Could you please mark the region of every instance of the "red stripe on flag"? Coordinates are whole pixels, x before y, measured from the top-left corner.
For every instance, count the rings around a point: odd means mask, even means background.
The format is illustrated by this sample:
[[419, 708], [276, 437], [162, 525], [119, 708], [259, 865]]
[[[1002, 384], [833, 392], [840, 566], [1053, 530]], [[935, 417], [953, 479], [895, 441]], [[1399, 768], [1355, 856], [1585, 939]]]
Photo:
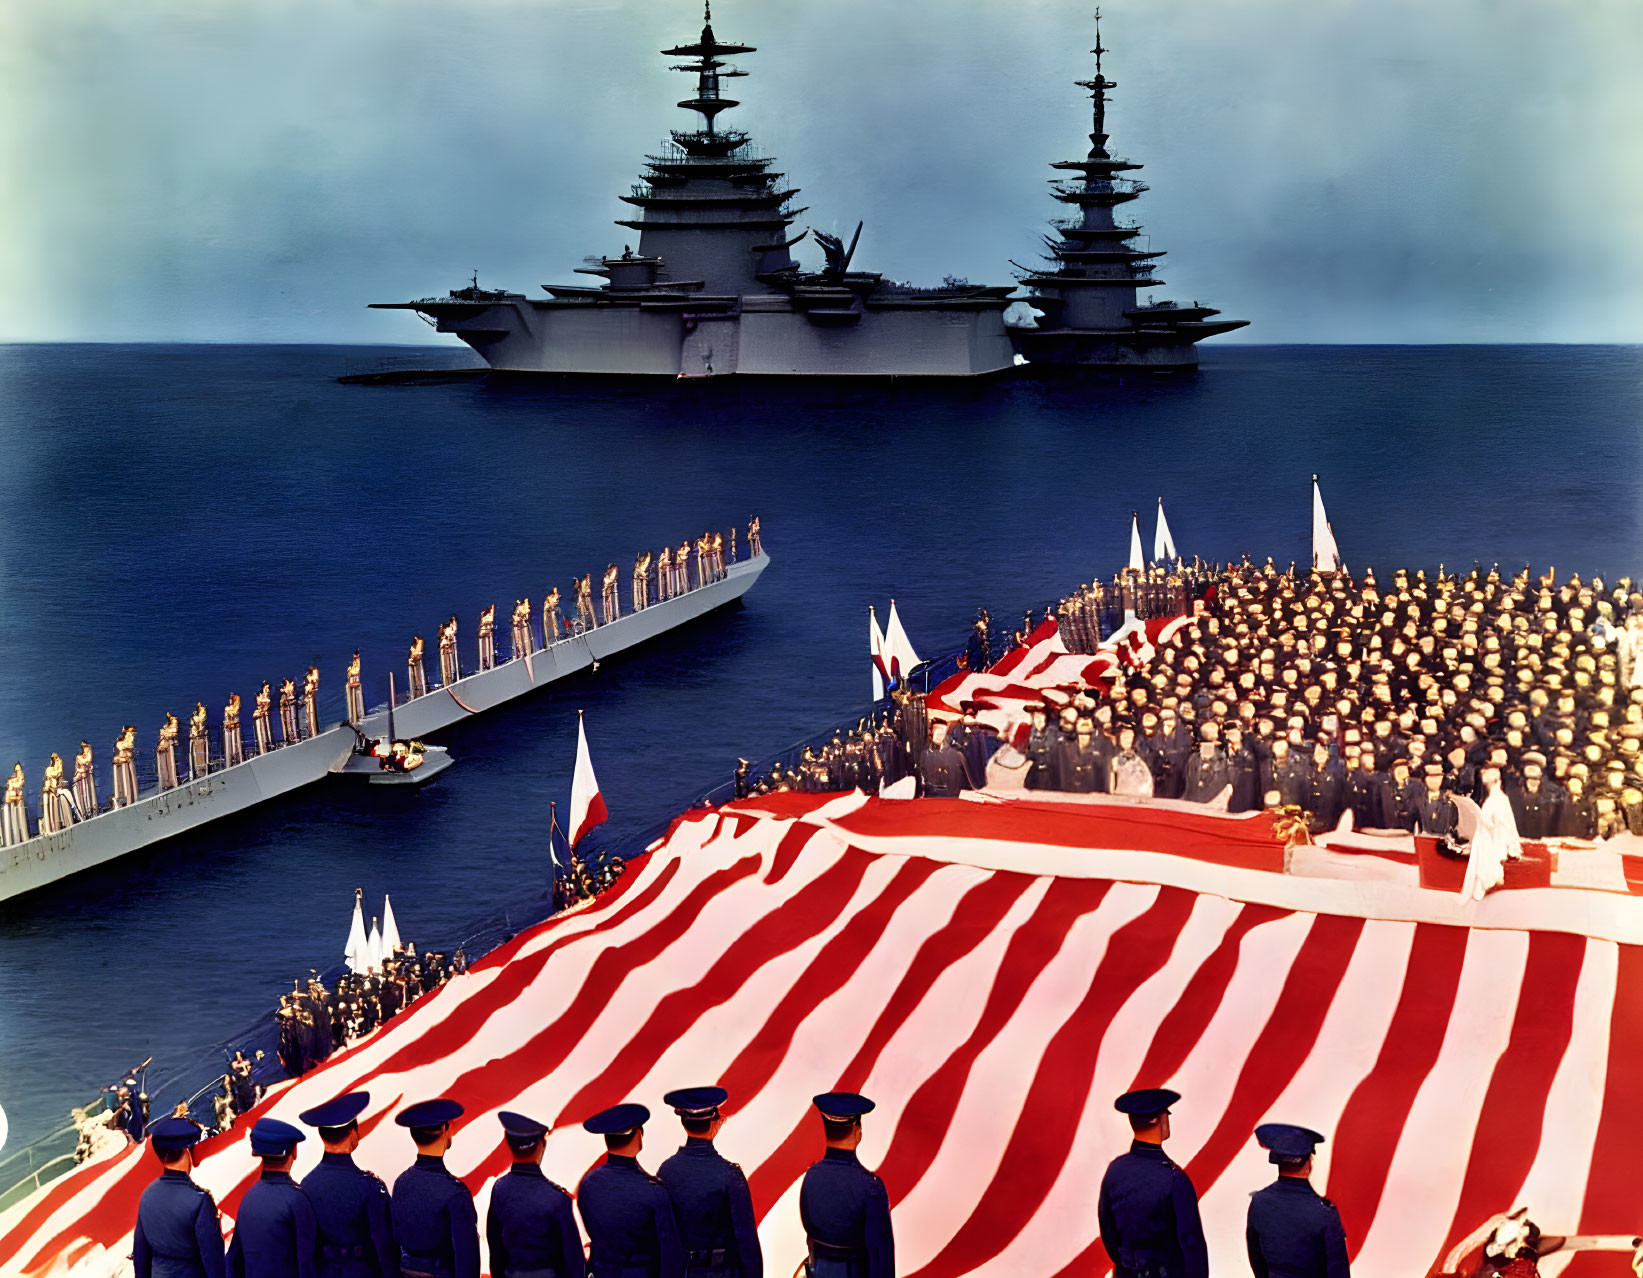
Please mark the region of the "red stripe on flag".
[[1357, 1085], [1336, 1128], [1335, 1148], [1351, 1151], [1351, 1176], [1333, 1175], [1327, 1191], [1340, 1211], [1350, 1250], [1354, 1256], [1368, 1233], [1411, 1105], [1440, 1051], [1458, 987], [1469, 933], [1464, 928], [1422, 923], [1416, 927], [1403, 977], [1402, 991], [1374, 1067]]
[[[1559, 1135], [1542, 1131], [1549, 1093], [1572, 1034], [1575, 995], [1589, 943], [1582, 937], [1559, 933], [1531, 932], [1526, 966], [1509, 1042], [1496, 1064], [1482, 1109], [1452, 1227], [1443, 1247], [1444, 1255], [1464, 1237], [1496, 1215], [1519, 1205], [1513, 1199], [1526, 1180], [1542, 1142], [1557, 1142]], [[1509, 1125], [1490, 1121], [1490, 1115], [1511, 1115]]]
[[1007, 1146], [980, 1207], [965, 1220], [934, 1259], [916, 1273], [924, 1278], [955, 1278], [1000, 1254], [1030, 1221], [1059, 1176], [1072, 1148], [1098, 1059], [1098, 1047], [1114, 1017], [1132, 994], [1167, 962], [1198, 898], [1194, 893], [1163, 887], [1152, 906], [1113, 933], [1084, 998], [1047, 1044]]

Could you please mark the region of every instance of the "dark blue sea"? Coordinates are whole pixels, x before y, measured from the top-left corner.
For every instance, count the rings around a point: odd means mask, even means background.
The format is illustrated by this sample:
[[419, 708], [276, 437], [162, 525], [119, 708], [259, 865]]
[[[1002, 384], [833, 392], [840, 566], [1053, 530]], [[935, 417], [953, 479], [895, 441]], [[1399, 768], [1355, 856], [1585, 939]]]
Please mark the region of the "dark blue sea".
[[426, 385], [339, 385], [338, 373], [407, 351], [300, 347], [0, 346], [0, 766], [23, 761], [33, 795], [49, 755], [94, 743], [105, 793], [110, 745], [123, 723], [137, 723], [147, 753], [163, 716], [204, 700], [216, 722], [227, 696], [319, 665], [332, 699], [356, 646], [375, 702], [413, 635], [457, 612], [468, 662], [479, 608], [512, 601], [658, 546], [761, 516], [772, 565], [742, 607], [443, 736], [460, 762], [433, 786], [386, 800], [322, 786], [0, 907], [0, 1093], [14, 1147], [55, 1127], [119, 1072], [152, 1053], [154, 1090], [218, 1072], [215, 1045], [271, 1008], [292, 977], [340, 960], [355, 887], [376, 907], [391, 892], [402, 933], [422, 944], [453, 947], [476, 919], [544, 889], [548, 800], [568, 798], [576, 709], [583, 707], [615, 841], [639, 835], [727, 777], [738, 755], [760, 758], [863, 709], [870, 693], [865, 611], [895, 596], [914, 643], [928, 654], [960, 643], [979, 604], [1018, 615], [1124, 560], [1129, 513], [1163, 499], [1185, 555], [1306, 558], [1311, 472], [1318, 471], [1342, 553], [1352, 568], [1489, 564], [1643, 574], [1643, 348], [1555, 347], [1211, 347], [1196, 378], [842, 387], [662, 383], [640, 387], [468, 380]]

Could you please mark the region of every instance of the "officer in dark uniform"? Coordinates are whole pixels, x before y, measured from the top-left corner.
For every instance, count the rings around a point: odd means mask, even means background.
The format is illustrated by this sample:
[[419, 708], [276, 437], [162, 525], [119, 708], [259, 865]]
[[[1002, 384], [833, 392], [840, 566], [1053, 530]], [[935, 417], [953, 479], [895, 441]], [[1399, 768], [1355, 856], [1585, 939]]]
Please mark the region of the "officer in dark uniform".
[[457, 1101], [442, 1098], [413, 1104], [395, 1116], [396, 1124], [408, 1128], [418, 1149], [415, 1164], [399, 1175], [392, 1190], [392, 1222], [400, 1253], [399, 1267], [402, 1278], [478, 1278], [480, 1266], [476, 1211], [468, 1188], [444, 1167], [443, 1156], [451, 1144], [450, 1124], [465, 1111]]
[[226, 1259], [230, 1278], [315, 1278], [316, 1216], [303, 1190], [290, 1177], [298, 1143], [306, 1138], [301, 1130], [282, 1121], [267, 1117], [259, 1119], [250, 1131], [251, 1152], [263, 1161], [259, 1180], [244, 1194]]
[[1417, 803], [1418, 829], [1420, 833], [1442, 838], [1456, 832], [1458, 828], [1458, 810], [1453, 798], [1444, 788], [1445, 773], [1441, 762], [1425, 765], [1424, 776], [1424, 791]]
[[636, 1160], [643, 1144], [643, 1125], [650, 1117], [647, 1107], [632, 1103], [613, 1106], [583, 1122], [584, 1130], [605, 1138], [607, 1160], [589, 1171], [580, 1182], [577, 1197], [591, 1246], [588, 1274], [593, 1278], [682, 1278], [686, 1264], [667, 1190], [657, 1178], [646, 1173]]
[[917, 765], [918, 793], [924, 797], [956, 797], [962, 790], [971, 788], [963, 755], [948, 742], [946, 725], [939, 722], [932, 725], [929, 745], [919, 757]]
[[800, 1190], [800, 1214], [808, 1239], [808, 1278], [893, 1278], [895, 1273], [893, 1231], [886, 1189], [879, 1177], [862, 1166], [855, 1152], [862, 1135], [861, 1116], [875, 1109], [874, 1102], [855, 1093], [834, 1092], [816, 1096], [813, 1102], [822, 1118], [827, 1147], [823, 1158], [807, 1169]]
[[1207, 1278], [1208, 1263], [1196, 1192], [1185, 1172], [1172, 1162], [1161, 1146], [1170, 1134], [1170, 1110], [1180, 1099], [1178, 1092], [1155, 1088], [1132, 1091], [1119, 1097], [1114, 1108], [1128, 1116], [1134, 1137], [1129, 1151], [1111, 1162], [1102, 1181], [1098, 1203], [1100, 1235], [1114, 1266], [1114, 1278]]
[[1255, 1129], [1256, 1139], [1279, 1169], [1277, 1181], [1251, 1195], [1246, 1234], [1249, 1259], [1254, 1278], [1349, 1278], [1349, 1263], [1344, 1231], [1336, 1207], [1312, 1188], [1309, 1181], [1314, 1149], [1325, 1137], [1307, 1128], [1284, 1124], [1263, 1124]]
[[192, 1147], [201, 1137], [200, 1127], [186, 1119], [168, 1117], [149, 1126], [149, 1143], [164, 1169], [160, 1177], [150, 1184], [141, 1197], [133, 1239], [134, 1278], [225, 1278], [224, 1248], [215, 1204], [210, 1194], [192, 1181], [189, 1174], [194, 1165]]
[[568, 1191], [545, 1177], [541, 1168], [549, 1126], [518, 1113], [502, 1111], [498, 1115], [514, 1165], [493, 1186], [485, 1232], [489, 1253], [491, 1278], [584, 1278], [586, 1264], [581, 1236]]
[[369, 1104], [369, 1093], [361, 1091], [341, 1096], [298, 1115], [303, 1123], [316, 1128], [325, 1150], [319, 1163], [301, 1183], [314, 1211], [317, 1230], [316, 1278], [397, 1278], [400, 1258], [392, 1230], [390, 1194], [382, 1179], [356, 1166], [351, 1156], [360, 1141], [357, 1117]]
[[693, 1274], [713, 1272], [731, 1278], [762, 1278], [762, 1257], [748, 1184], [739, 1166], [718, 1154], [713, 1142], [724, 1120], [720, 1108], [729, 1094], [721, 1087], [698, 1087], [672, 1091], [662, 1098], [679, 1115], [686, 1134], [686, 1145], [660, 1165], [658, 1175], [669, 1194], [688, 1269]]

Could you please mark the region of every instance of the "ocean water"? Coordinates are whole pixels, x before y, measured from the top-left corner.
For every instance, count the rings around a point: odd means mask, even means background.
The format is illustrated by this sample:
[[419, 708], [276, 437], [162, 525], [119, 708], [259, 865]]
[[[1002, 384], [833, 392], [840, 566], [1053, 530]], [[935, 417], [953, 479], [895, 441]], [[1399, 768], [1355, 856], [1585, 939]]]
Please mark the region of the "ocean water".
[[959, 387], [549, 384], [486, 379], [413, 386], [338, 385], [343, 368], [407, 351], [308, 347], [0, 346], [0, 771], [21, 759], [34, 792], [49, 755], [93, 742], [105, 791], [110, 743], [128, 721], [149, 753], [161, 718], [204, 700], [216, 722], [227, 695], [319, 665], [332, 698], [357, 646], [373, 702], [414, 634], [457, 612], [469, 664], [477, 614], [616, 561], [760, 514], [772, 565], [742, 606], [519, 704], [443, 734], [459, 764], [422, 793], [371, 796], [321, 786], [0, 907], [0, 1096], [16, 1146], [55, 1127], [119, 1072], [152, 1053], [155, 1081], [211, 1073], [211, 1046], [270, 1008], [292, 977], [340, 959], [355, 886], [375, 908], [391, 892], [402, 933], [424, 945], [453, 946], [474, 919], [545, 886], [548, 800], [566, 801], [580, 707], [617, 839], [645, 831], [727, 776], [738, 755], [760, 758], [854, 712], [869, 698], [865, 610], [895, 597], [913, 641], [929, 654], [960, 643], [979, 603], [1003, 621], [1123, 562], [1131, 509], [1141, 509], [1146, 544], [1159, 495], [1184, 554], [1306, 559], [1312, 471], [1318, 471], [1343, 556], [1353, 568], [1487, 564], [1643, 575], [1643, 349], [1608, 347], [1208, 347], [1200, 376], [1090, 382], [1006, 380]]

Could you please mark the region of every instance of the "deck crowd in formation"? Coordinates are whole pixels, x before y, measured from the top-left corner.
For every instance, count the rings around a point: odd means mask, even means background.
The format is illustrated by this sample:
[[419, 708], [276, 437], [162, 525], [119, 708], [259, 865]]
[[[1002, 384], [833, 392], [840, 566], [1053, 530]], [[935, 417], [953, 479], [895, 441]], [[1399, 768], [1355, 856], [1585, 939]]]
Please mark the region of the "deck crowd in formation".
[[[415, 1144], [415, 1161], [388, 1186], [352, 1162], [369, 1093], [354, 1091], [299, 1115], [323, 1142], [325, 1154], [299, 1185], [291, 1174], [304, 1131], [277, 1119], [260, 1119], [248, 1139], [263, 1171], [240, 1205], [231, 1242], [225, 1250], [213, 1199], [190, 1178], [199, 1128], [181, 1117], [155, 1124], [150, 1143], [165, 1171], [143, 1193], [134, 1230], [134, 1278], [187, 1273], [219, 1278], [479, 1278], [482, 1266], [477, 1212], [470, 1189], [443, 1164], [464, 1107], [445, 1098], [411, 1104], [394, 1116]], [[663, 1098], [682, 1121], [685, 1143], [651, 1175], [638, 1163], [650, 1110], [632, 1102], [610, 1107], [581, 1124], [606, 1142], [606, 1158], [582, 1177], [574, 1198], [542, 1173], [548, 1125], [508, 1110], [497, 1115], [513, 1166], [493, 1186], [485, 1228], [490, 1278], [678, 1278], [709, 1271], [727, 1278], [763, 1278], [765, 1268], [748, 1181], [715, 1147], [729, 1093], [713, 1085], [675, 1090]], [[1128, 1092], [1115, 1102], [1134, 1132], [1131, 1147], [1108, 1166], [1093, 1208], [1118, 1275], [1207, 1278], [1209, 1266], [1194, 1186], [1163, 1150], [1177, 1093], [1157, 1088]], [[829, 1092], [813, 1098], [826, 1148], [803, 1176], [797, 1208], [807, 1237], [806, 1278], [895, 1278], [895, 1251], [889, 1196], [883, 1181], [857, 1159], [863, 1119], [876, 1105], [857, 1093]], [[1277, 1181], [1251, 1194], [1247, 1234], [1248, 1257], [1257, 1278], [1346, 1278], [1349, 1262], [1339, 1215], [1308, 1181], [1319, 1133], [1293, 1124], [1262, 1124], [1253, 1135], [1279, 1169]]]
[[[418, 955], [413, 941], [385, 958], [380, 971], [344, 974], [329, 991], [317, 974], [311, 974], [304, 990], [294, 980], [292, 993], [282, 996], [276, 1015], [279, 1031], [278, 1059], [287, 1076], [297, 1079], [328, 1058], [334, 1052], [385, 1024], [422, 996], [466, 972], [469, 959], [461, 946], [450, 955], [431, 951]], [[249, 1107], [236, 1105], [237, 1113]]]
[[1068, 649], [1092, 653], [1133, 608], [1146, 615], [1192, 614], [1139, 668], [1124, 668], [1108, 686], [1046, 688], [1010, 754], [968, 705], [956, 723], [932, 722], [921, 695], [899, 688], [883, 722], [809, 752], [797, 768], [754, 778], [743, 764], [737, 790], [866, 788], [915, 774], [920, 793], [942, 795], [984, 785], [1020, 768], [1027, 789], [1120, 793], [1226, 804], [1232, 812], [1279, 806], [1303, 812], [1313, 832], [1334, 828], [1348, 810], [1356, 827], [1455, 835], [1458, 795], [1480, 804], [1496, 791], [1506, 796], [1521, 837], [1596, 839], [1643, 830], [1643, 600], [1628, 578], [1610, 588], [1601, 580], [1475, 570], [1464, 577], [1398, 570], [1384, 588], [1373, 573], [1311, 575], [1245, 563], [1123, 575], [1113, 586], [1085, 587], [1052, 611]]
[[[310, 664], [301, 682], [284, 678], [276, 695], [271, 681], [261, 684], [250, 715], [254, 738], [247, 747], [240, 694], [230, 695], [219, 725], [211, 726], [206, 705], [198, 701], [188, 724], [186, 740], [178, 717], [167, 713], [157, 734], [154, 759], [158, 789], [166, 790], [317, 735], [333, 725], [321, 721], [319, 667]], [[23, 764], [19, 760], [6, 780], [0, 810], [0, 846], [14, 846], [136, 801], [139, 796], [137, 726], [128, 724], [113, 743], [110, 797], [99, 790], [92, 745], [83, 740], [70, 773], [59, 754], [52, 751], [41, 782], [37, 822], [30, 817]], [[653, 556], [648, 550], [636, 556], [629, 592], [631, 610], [638, 611], [722, 579], [737, 558], [737, 532], [709, 533]], [[602, 575], [600, 607], [594, 609], [592, 573], [573, 583], [574, 619], [564, 612], [557, 587], [545, 595], [539, 617], [529, 598], [516, 601], [512, 613], [512, 659], [522, 659], [550, 644], [621, 619], [620, 568], [611, 563]], [[464, 676], [458, 649], [458, 620], [454, 615], [438, 630], [437, 649], [441, 686], [451, 686]], [[344, 676], [347, 722], [358, 724], [367, 714], [359, 651], [355, 651]], [[496, 607], [490, 604], [479, 613], [477, 644], [478, 672], [497, 667]], [[406, 700], [429, 693], [424, 639], [414, 635], [406, 661]], [[758, 517], [747, 528], [747, 549], [755, 557], [763, 551]]]

